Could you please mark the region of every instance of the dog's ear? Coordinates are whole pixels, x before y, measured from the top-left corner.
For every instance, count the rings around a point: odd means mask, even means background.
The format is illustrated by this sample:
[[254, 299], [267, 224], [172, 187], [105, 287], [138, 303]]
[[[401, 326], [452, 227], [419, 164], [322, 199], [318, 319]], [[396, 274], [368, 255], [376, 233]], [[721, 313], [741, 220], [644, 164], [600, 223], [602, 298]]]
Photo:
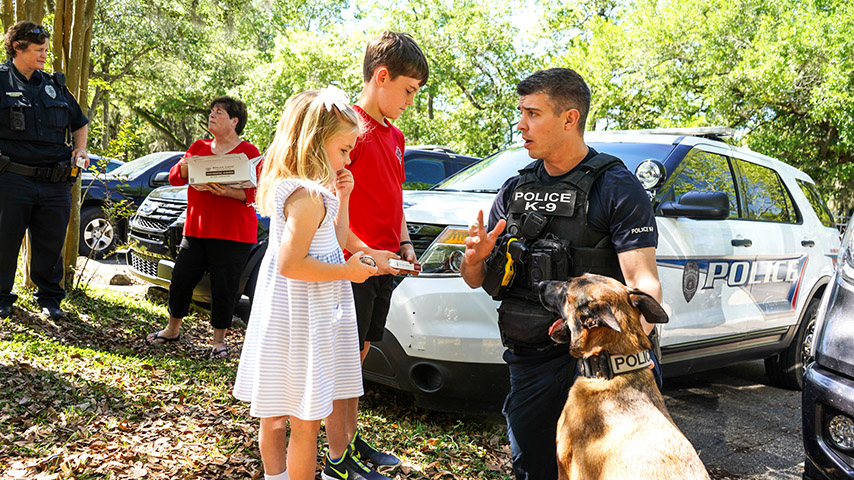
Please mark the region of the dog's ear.
[[654, 298], [642, 291], [634, 289], [629, 292], [629, 299], [631, 304], [635, 307], [639, 309], [648, 323], [667, 323], [669, 319], [668, 315], [661, 306]]
[[578, 318], [586, 328], [601, 327], [606, 327], [618, 332], [622, 331], [620, 325], [607, 302], [597, 301], [591, 301], [586, 304], [585, 308], [577, 310], [576, 315], [584, 318]]

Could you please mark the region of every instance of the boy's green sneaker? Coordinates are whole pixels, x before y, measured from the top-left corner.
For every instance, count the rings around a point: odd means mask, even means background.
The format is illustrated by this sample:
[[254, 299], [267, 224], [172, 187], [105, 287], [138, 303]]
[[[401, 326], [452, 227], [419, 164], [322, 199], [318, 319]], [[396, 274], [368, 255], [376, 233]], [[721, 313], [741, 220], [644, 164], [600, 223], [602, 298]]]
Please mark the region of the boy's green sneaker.
[[369, 444], [357, 433], [357, 434], [352, 444], [354, 452], [358, 459], [369, 462], [376, 467], [393, 467], [399, 465], [401, 462], [396, 456], [383, 452], [377, 450]]
[[389, 480], [391, 479], [373, 470], [368, 467], [358, 459], [352, 450], [352, 446], [349, 446], [341, 459], [334, 463], [331, 461], [328, 451], [325, 457], [325, 465], [321, 474], [322, 480]]

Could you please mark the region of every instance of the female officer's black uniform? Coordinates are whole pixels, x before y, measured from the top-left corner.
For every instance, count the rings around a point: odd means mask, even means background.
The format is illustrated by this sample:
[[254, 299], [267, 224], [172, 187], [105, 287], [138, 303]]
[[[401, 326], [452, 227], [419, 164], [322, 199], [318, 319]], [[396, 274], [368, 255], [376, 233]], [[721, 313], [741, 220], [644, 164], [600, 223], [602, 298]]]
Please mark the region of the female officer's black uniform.
[[11, 59], [0, 65], [0, 197], [0, 313], [8, 314], [17, 297], [12, 291], [16, 270], [18, 254], [25, 231], [29, 229], [31, 248], [30, 276], [37, 287], [36, 300], [46, 314], [54, 318], [62, 316], [59, 304], [66, 294], [60, 284], [63, 276], [62, 248], [70, 215], [71, 201], [71, 148], [68, 144], [69, 132], [73, 132], [89, 123], [79, 105], [65, 86], [64, 77], [61, 73], [51, 75], [40, 70], [34, 72], [29, 80], [18, 72]]

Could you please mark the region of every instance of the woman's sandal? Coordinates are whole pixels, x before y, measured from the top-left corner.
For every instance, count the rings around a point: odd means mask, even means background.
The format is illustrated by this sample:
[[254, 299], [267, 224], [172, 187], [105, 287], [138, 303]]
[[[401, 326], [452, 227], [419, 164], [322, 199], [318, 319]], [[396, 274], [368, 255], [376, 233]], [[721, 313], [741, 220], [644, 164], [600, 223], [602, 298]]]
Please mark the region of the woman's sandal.
[[176, 342], [180, 340], [180, 334], [177, 336], [172, 338], [161, 336], [159, 331], [150, 334], [145, 337], [145, 342], [150, 345], [163, 345], [169, 343]]
[[217, 360], [225, 358], [229, 356], [229, 350], [227, 345], [221, 348], [212, 348], [212, 349], [209, 355], [209, 360]]

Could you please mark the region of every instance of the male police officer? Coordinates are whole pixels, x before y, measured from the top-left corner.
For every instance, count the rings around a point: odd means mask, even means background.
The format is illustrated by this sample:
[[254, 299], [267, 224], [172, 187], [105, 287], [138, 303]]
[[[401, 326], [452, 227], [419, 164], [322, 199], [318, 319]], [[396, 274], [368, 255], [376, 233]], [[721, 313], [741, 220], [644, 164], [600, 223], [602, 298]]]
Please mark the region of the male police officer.
[[[655, 263], [657, 235], [652, 207], [642, 186], [617, 158], [594, 151], [585, 144], [583, 136], [591, 95], [583, 79], [572, 69], [557, 68], [536, 72], [518, 84], [520, 119], [517, 127], [532, 158], [538, 159], [504, 183], [496, 198], [489, 217], [489, 234], [483, 223], [483, 211], [479, 212], [476, 224], [470, 225], [461, 275], [472, 289], [481, 286], [502, 302], [499, 308], [499, 328], [507, 350], [503, 356], [509, 366], [511, 389], [504, 404], [516, 478], [520, 480], [553, 480], [557, 478], [555, 431], [576, 368], [565, 344], [561, 349], [548, 338], [548, 327], [555, 319], [538, 301], [535, 285], [542, 280], [561, 280], [587, 272], [612, 276], [661, 300], [661, 290]], [[504, 269], [509, 261], [514, 263], [514, 270]], [[652, 326], [644, 322], [644, 329], [650, 334]]]
[[[62, 74], [48, 74], [42, 71], [47, 55], [49, 35], [43, 27], [31, 22], [20, 22], [7, 30], [4, 44], [9, 60], [0, 65], [0, 177], [0, 318], [8, 317], [17, 296], [12, 293], [19, 249], [25, 232], [29, 228], [31, 247], [31, 277], [38, 289], [35, 297], [45, 316], [56, 320], [64, 316], [59, 304], [66, 294], [60, 284], [63, 276], [62, 250], [71, 209], [71, 184], [80, 170], [70, 160], [79, 158], [85, 168], [89, 161], [86, 152], [87, 129], [88, 120], [66, 87]], [[70, 129], [74, 151], [66, 144], [67, 133]]]

